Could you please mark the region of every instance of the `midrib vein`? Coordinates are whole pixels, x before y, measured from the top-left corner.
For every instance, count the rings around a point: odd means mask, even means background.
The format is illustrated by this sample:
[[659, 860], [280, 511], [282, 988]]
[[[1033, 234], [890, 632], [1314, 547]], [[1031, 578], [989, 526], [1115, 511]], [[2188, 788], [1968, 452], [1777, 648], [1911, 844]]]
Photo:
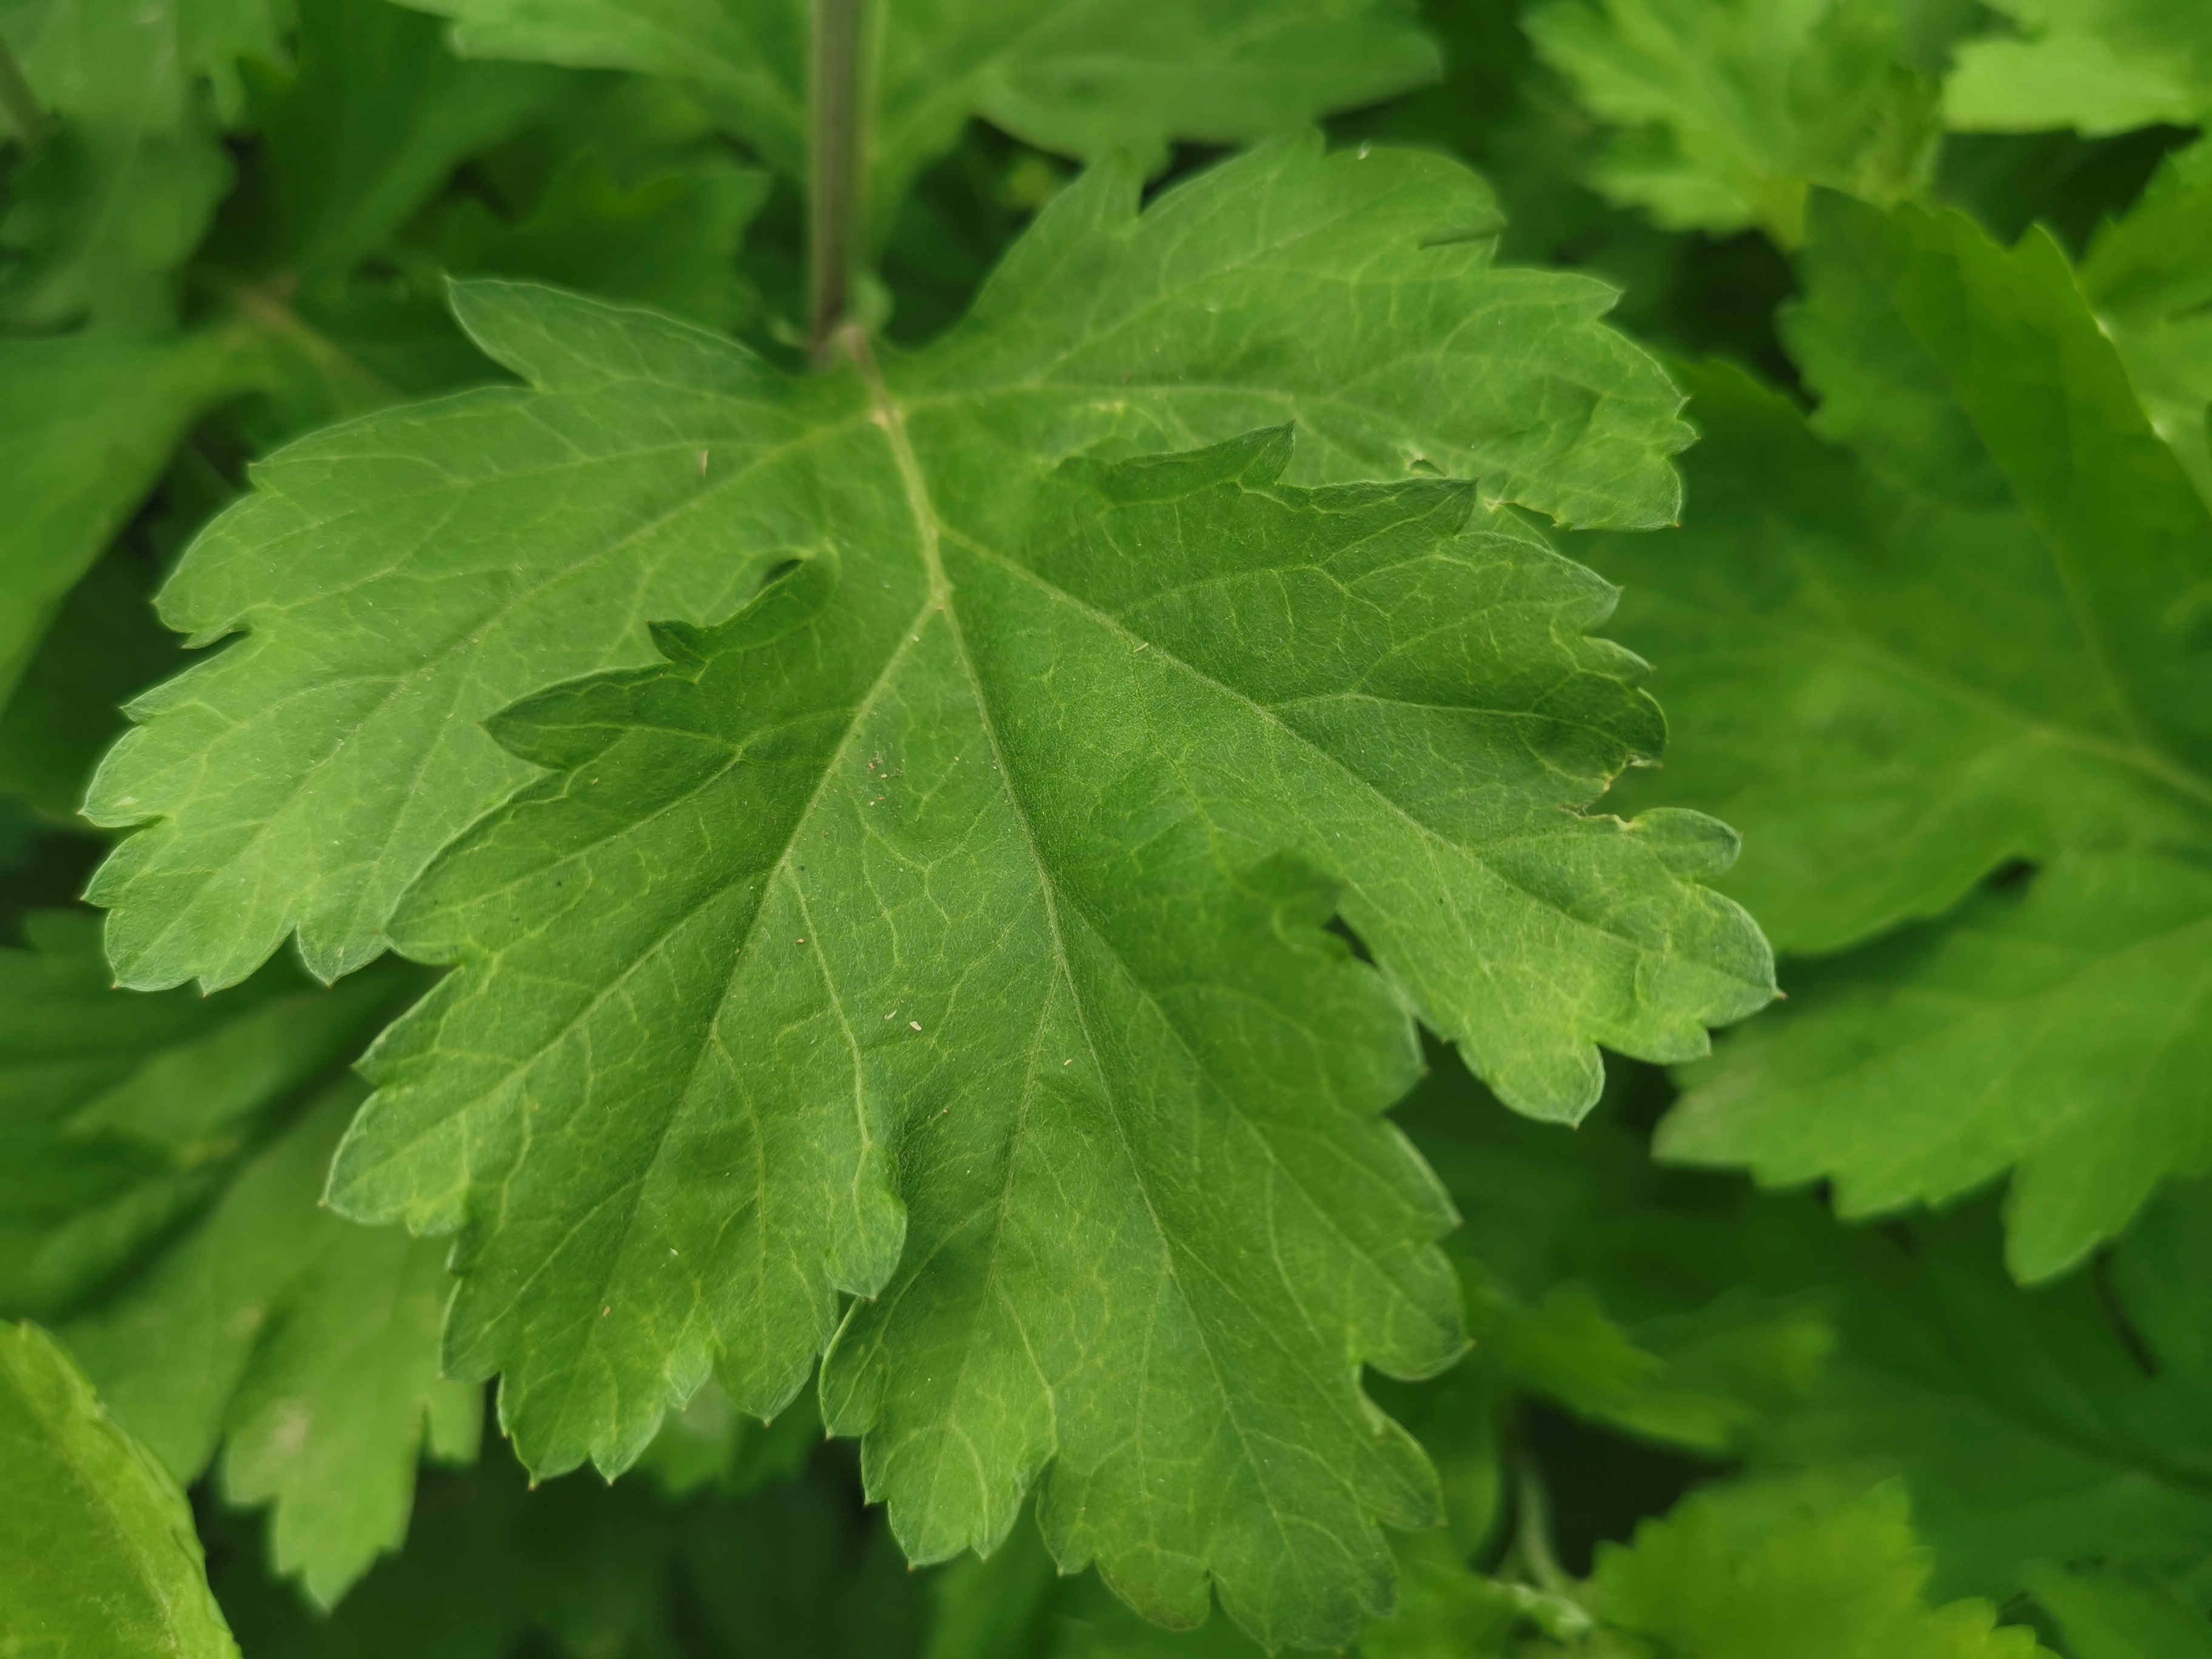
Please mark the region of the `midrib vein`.
[[[926, 603], [945, 618], [953, 650], [976, 706], [979, 720], [994, 754], [1012, 814], [1036, 874], [1056, 970], [1068, 988], [1073, 1017], [1105, 1096], [1115, 1131], [1155, 1235], [1163, 1245], [1163, 1268], [1178, 1298], [1195, 1315], [1197, 1302], [1183, 1285], [1179, 1257], [1188, 1256], [1193, 1264], [1220, 1282], [1220, 1272], [1196, 1251], [1180, 1242], [1158, 1208], [1154, 1194], [1121, 1113], [1115, 1106], [1110, 1070], [1087, 1016], [1068, 952], [1057, 891], [1032, 825], [1013, 784], [1011, 757], [1006, 753], [979, 675], [968, 650], [941, 555], [942, 531], [928, 486], [906, 430], [902, 410], [880, 374], [863, 331], [848, 324], [839, 340], [865, 378], [870, 391], [872, 420], [884, 430], [913, 517], [930, 587]], [[1246, 1464], [1263, 1478], [1267, 1461], [1258, 1454], [1212, 1334], [1194, 1316], [1200, 1346]], [[1277, 1334], [1276, 1347], [1300, 1371], [1307, 1371]], [[1281, 1530], [1280, 1512], [1270, 1495], [1269, 1508]]]

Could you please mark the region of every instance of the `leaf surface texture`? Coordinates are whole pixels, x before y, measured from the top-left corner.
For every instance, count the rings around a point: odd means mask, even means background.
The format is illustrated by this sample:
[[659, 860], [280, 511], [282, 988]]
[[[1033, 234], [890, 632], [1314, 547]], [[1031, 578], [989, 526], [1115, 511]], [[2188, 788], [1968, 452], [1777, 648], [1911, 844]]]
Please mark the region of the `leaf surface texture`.
[[10, 1513], [0, 1534], [0, 1642], [14, 1653], [65, 1652], [94, 1659], [235, 1659], [238, 1650], [206, 1582], [202, 1552], [184, 1494], [167, 1472], [103, 1411], [88, 1382], [53, 1337], [28, 1322], [0, 1328], [0, 1471], [6, 1478]]
[[[1590, 635], [1613, 597], [1486, 495], [1574, 517], [1647, 523], [1671, 502], [1672, 392], [1597, 321], [1601, 289], [1491, 266], [1488, 245], [1424, 234], [1486, 221], [1488, 198], [1448, 163], [1289, 143], [1253, 154], [1132, 215], [1133, 171], [1107, 167], [1054, 204], [957, 332], [929, 352], [799, 382], [672, 320], [519, 284], [477, 283], [459, 301], [477, 338], [532, 382], [373, 418], [289, 452], [195, 549], [165, 603], [203, 638], [245, 622], [246, 640], [137, 705], [148, 723], [102, 769], [95, 811], [139, 817], [233, 741], [301, 764], [236, 772], [131, 846], [100, 880], [112, 951], [138, 981], [235, 977], [311, 898], [309, 960], [347, 968], [382, 945], [461, 968], [370, 1057], [379, 1093], [341, 1150], [332, 1195], [351, 1214], [461, 1236], [447, 1364], [464, 1379], [502, 1373], [501, 1415], [534, 1470], [625, 1467], [713, 1367], [743, 1409], [778, 1412], [816, 1364], [829, 1427], [866, 1437], [865, 1475], [915, 1559], [994, 1545], [1048, 1465], [1040, 1514], [1054, 1548], [1169, 1623], [1196, 1622], [1210, 1589], [1262, 1639], [1340, 1640], [1389, 1593], [1377, 1522], [1430, 1520], [1434, 1480], [1414, 1444], [1360, 1396], [1357, 1366], [1418, 1376], [1449, 1359], [1458, 1338], [1434, 1182], [1376, 1115], [1413, 1079], [1416, 1009], [1528, 1111], [1572, 1119], [1597, 1092], [1597, 1045], [1679, 1060], [1768, 995], [1764, 941], [1698, 882], [1734, 851], [1724, 829], [1686, 812], [1625, 823], [1581, 812], [1662, 736], [1635, 659]], [[1379, 973], [1322, 930], [1334, 910], [1361, 936]]]

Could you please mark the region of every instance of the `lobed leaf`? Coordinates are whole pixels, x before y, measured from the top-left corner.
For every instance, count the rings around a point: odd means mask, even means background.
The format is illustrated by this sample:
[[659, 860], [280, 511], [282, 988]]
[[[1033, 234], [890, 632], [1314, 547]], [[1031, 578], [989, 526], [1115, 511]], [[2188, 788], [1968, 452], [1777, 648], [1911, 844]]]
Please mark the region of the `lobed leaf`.
[[1786, 247], [1802, 242], [1808, 189], [1824, 185], [1887, 205], [1919, 194], [1931, 180], [1937, 131], [1934, 87], [1908, 65], [1898, 6], [1887, 0], [1550, 0], [1529, 12], [1526, 26], [1542, 58], [1573, 83], [1585, 107], [1621, 131], [1591, 167], [1591, 183], [1616, 203], [1646, 208], [1663, 228], [1727, 233], [1759, 226]]
[[[1457, 1341], [1441, 1194], [1377, 1115], [1413, 1079], [1417, 1011], [1528, 1111], [1572, 1119], [1597, 1093], [1596, 1043], [1679, 1060], [1769, 994], [1766, 949], [1743, 915], [1698, 884], [1734, 852], [1728, 832], [1696, 815], [1582, 816], [1662, 735], [1634, 659], [1589, 636], [1613, 598], [1494, 502], [1633, 524], [1671, 512], [1674, 393], [1650, 362], [1601, 327], [1597, 284], [1492, 267], [1487, 194], [1448, 162], [1377, 150], [1323, 160], [1310, 143], [1244, 157], [1134, 212], [1135, 170], [1103, 167], [1043, 215], [961, 327], [917, 356], [799, 381], [673, 319], [507, 283], [459, 289], [464, 323], [528, 382], [373, 417], [294, 447], [189, 554], [163, 603], [198, 638], [248, 637], [148, 699], [93, 790], [103, 820], [158, 818], [98, 878], [112, 954], [133, 983], [236, 980], [297, 923], [310, 963], [335, 974], [383, 946], [462, 967], [372, 1057], [380, 1092], [341, 1150], [331, 1194], [349, 1212], [460, 1235], [446, 1364], [467, 1379], [502, 1372], [501, 1416], [534, 1471], [625, 1467], [714, 1369], [742, 1409], [778, 1412], [817, 1364], [828, 1426], [865, 1437], [864, 1475], [915, 1559], [996, 1544], [1034, 1482], [1052, 1549], [1171, 1624], [1202, 1620], [1212, 1590], [1262, 1640], [1340, 1641], [1391, 1594], [1378, 1523], [1430, 1521], [1436, 1482], [1416, 1445], [1361, 1395], [1358, 1366], [1416, 1376], [1449, 1360]], [[1322, 929], [1334, 910], [1361, 934], [1377, 973]]]
[[376, 971], [336, 992], [315, 992], [276, 972], [210, 1003], [180, 992], [148, 999], [111, 991], [91, 919], [53, 913], [32, 919], [34, 951], [0, 951], [0, 1305], [52, 1320], [119, 1418], [182, 1482], [196, 1480], [222, 1447], [225, 1495], [239, 1504], [274, 1504], [275, 1561], [326, 1604], [404, 1535], [425, 1418], [435, 1450], [472, 1457], [478, 1423], [476, 1390], [437, 1381], [438, 1331], [449, 1283], [434, 1245], [341, 1222], [319, 1204], [331, 1151], [361, 1096], [356, 1085], [319, 1086], [390, 1009], [406, 977]]
[[[395, 926], [410, 954], [466, 965], [371, 1056], [380, 1092], [341, 1155], [333, 1194], [356, 1212], [464, 1231], [448, 1363], [463, 1376], [503, 1370], [502, 1417], [535, 1467], [623, 1466], [713, 1360], [739, 1404], [765, 1416], [804, 1381], [847, 1293], [860, 1294], [823, 1361], [824, 1417], [831, 1431], [866, 1435], [864, 1474], [915, 1559], [994, 1546], [1048, 1462], [1039, 1518], [1065, 1567], [1088, 1562], [1155, 1618], [1198, 1623], [1212, 1576], [1231, 1613], [1265, 1639], [1327, 1639], [1387, 1595], [1388, 1562], [1368, 1516], [1419, 1525], [1435, 1504], [1419, 1455], [1358, 1400], [1340, 1354], [1418, 1376], [1454, 1352], [1449, 1277], [1425, 1245], [1447, 1218], [1419, 1164], [1366, 1122], [1412, 1080], [1410, 1036], [1382, 985], [1320, 933], [1335, 892], [1283, 848], [1342, 872], [1344, 914], [1416, 994], [1490, 975], [1495, 1012], [1464, 1017], [1471, 1042], [1534, 1036], [1545, 1015], [1455, 940], [1519, 937], [1540, 985], [1566, 987], [1585, 953], [1644, 940], [1644, 985], [1664, 985], [1666, 937], [1729, 925], [1683, 890], [1664, 931], [1594, 903], [1568, 933], [1519, 891], [1629, 857], [1616, 881], [1648, 893], [1660, 873], [1614, 831], [1558, 816], [1560, 772], [1598, 788], [1649, 721], [1606, 653], [1559, 638], [1588, 605], [1583, 580], [1504, 520], [1460, 532], [1474, 504], [1463, 485], [1281, 489], [1282, 434], [1181, 457], [1064, 471], [1002, 535], [969, 528], [1004, 514], [957, 490], [960, 439], [888, 404], [878, 441], [901, 489], [718, 630], [662, 630], [671, 665], [558, 689], [501, 717], [495, 732], [516, 751], [556, 769], [434, 866]], [[1579, 1082], [1550, 1054], [1504, 1053], [1499, 1070], [1558, 1094]], [[474, 1191], [496, 1169], [496, 1217]]]
[[[310, 969], [332, 977], [375, 956], [392, 908], [440, 848], [532, 774], [476, 724], [503, 706], [572, 675], [650, 659], [644, 617], [708, 623], [729, 614], [773, 565], [822, 543], [811, 478], [828, 444], [866, 441], [867, 403], [855, 383], [789, 384], [738, 348], [666, 323], [491, 285], [460, 290], [460, 313], [485, 348], [537, 389], [488, 391], [328, 431], [260, 464], [260, 491], [210, 526], [162, 595], [165, 619], [204, 642], [243, 629], [246, 638], [132, 706], [139, 721], [100, 769], [88, 812], [102, 824], [154, 826], [125, 843], [95, 882], [119, 976], [133, 987], [235, 983], [296, 928]], [[1006, 469], [980, 474], [1015, 483], [1068, 454], [1202, 444], [1295, 418], [1303, 427], [1295, 476], [1313, 483], [1431, 470], [1487, 478], [1487, 492], [1575, 521], [1643, 525], [1672, 518], [1676, 395], [1649, 358], [1598, 324], [1608, 291], [1588, 278], [1493, 269], [1486, 242], [1424, 243], [1448, 229], [1495, 220], [1487, 192], [1449, 161], [1384, 152], [1322, 160], [1307, 144], [1262, 150], [1168, 194], [1138, 218], [1133, 173], [1109, 166], [1054, 202], [987, 291], [972, 323], [895, 372], [954, 425], [1017, 440]]]
[[[1576, 280], [1492, 270], [1486, 243], [1422, 244], [1429, 228], [1481, 222], [1488, 199], [1449, 163], [1378, 151], [1322, 161], [1310, 144], [1259, 152], [1133, 214], [1133, 170], [1105, 168], [1054, 205], [958, 331], [917, 357], [799, 382], [673, 321], [513, 284], [463, 289], [464, 319], [531, 384], [373, 419], [291, 451], [190, 556], [167, 603], [204, 637], [250, 614], [250, 638], [138, 707], [163, 713], [102, 769], [94, 811], [138, 817], [173, 781], [222, 780], [190, 842], [165, 824], [99, 879], [128, 976], [235, 978], [307, 891], [282, 841], [344, 879], [345, 933], [309, 919], [310, 957], [329, 971], [368, 954], [402, 885], [392, 937], [418, 958], [463, 964], [370, 1060], [380, 1091], [341, 1152], [332, 1196], [350, 1212], [461, 1235], [447, 1364], [468, 1378], [502, 1372], [501, 1415], [534, 1470], [624, 1467], [710, 1370], [756, 1415], [780, 1410], [823, 1352], [824, 1420], [866, 1438], [864, 1474], [915, 1559], [994, 1545], [1048, 1465], [1040, 1515], [1054, 1551], [1171, 1623], [1202, 1618], [1210, 1587], [1263, 1639], [1340, 1640], [1389, 1595], [1389, 1558], [1375, 1526], [1431, 1519], [1434, 1480], [1414, 1444], [1360, 1396], [1357, 1366], [1417, 1376], [1449, 1360], [1457, 1336], [1434, 1182], [1376, 1116], [1413, 1079], [1410, 1004], [1530, 1111], [1572, 1118], [1597, 1091], [1595, 1044], [1679, 1059], [1767, 996], [1764, 942], [1696, 881], [1733, 852], [1725, 830], [1686, 813], [1624, 823], [1579, 815], [1661, 732], [1632, 658], [1589, 637], [1613, 595], [1463, 483], [1297, 486], [1425, 460], [1550, 509], [1643, 521], [1665, 494], [1672, 393], [1594, 319], [1603, 292]], [[664, 662], [549, 689], [472, 732], [490, 705], [634, 652], [638, 613], [726, 614], [657, 628]], [[1310, 441], [1265, 431], [1176, 458], [1110, 459], [1303, 414]], [[167, 885], [190, 906], [134, 937], [138, 896]], [[1322, 930], [1334, 908], [1363, 936], [1379, 975]], [[432, 855], [538, 766], [549, 775]], [[404, 866], [377, 842], [379, 813], [406, 834]], [[301, 763], [256, 777], [248, 755]]]
[[1614, 1626], [1653, 1638], [1664, 1651], [1711, 1659], [1755, 1659], [1786, 1650], [1812, 1659], [1878, 1653], [1897, 1659], [2029, 1659], [2043, 1652], [2030, 1629], [1996, 1625], [1995, 1611], [1987, 1601], [1955, 1601], [1931, 1609], [1923, 1597], [1929, 1571], [1927, 1555], [1915, 1540], [1902, 1492], [1892, 1486], [1858, 1494], [1838, 1480], [1814, 1475], [1784, 1482], [1751, 1482], [1693, 1493], [1664, 1519], [1641, 1522], [1630, 1547], [1601, 1545], [1592, 1582], [1592, 1599], [1601, 1616]]
[[[2201, 866], [2212, 840], [2212, 655], [2197, 617], [2212, 588], [2212, 518], [2150, 426], [2062, 255], [2039, 234], [2008, 252], [1957, 216], [1875, 213], [1832, 198], [1816, 211], [1808, 298], [1790, 333], [1823, 401], [1814, 425], [1857, 458], [1819, 443], [1787, 405], [1723, 370], [1701, 376], [1710, 437], [1691, 467], [1706, 514], [1669, 561], [1609, 539], [1590, 555], [1635, 593], [1626, 632], [1670, 667], [1681, 766], [1644, 797], [1729, 812], [1751, 846], [1735, 888], [1788, 950], [1835, 951], [1924, 917], [1944, 919], [1831, 964], [1798, 969], [1792, 1004], [1696, 1073], [1657, 1142], [1667, 1157], [1747, 1166], [1771, 1182], [1831, 1178], [1849, 1215], [1948, 1200], [2012, 1169], [2012, 1262], [2024, 1279], [2057, 1273], [2123, 1226], [2160, 1178], [2212, 1162], [2212, 1121], [2202, 1083], [2209, 905]], [[2012, 868], [2006, 890], [1972, 896], [1984, 879]]]

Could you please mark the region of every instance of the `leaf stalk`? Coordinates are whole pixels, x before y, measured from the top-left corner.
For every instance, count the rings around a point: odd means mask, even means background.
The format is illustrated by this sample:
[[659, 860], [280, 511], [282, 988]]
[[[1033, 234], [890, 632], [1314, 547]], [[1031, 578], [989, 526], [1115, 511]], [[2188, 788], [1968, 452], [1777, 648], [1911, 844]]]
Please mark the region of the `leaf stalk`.
[[825, 366], [833, 354], [834, 339], [848, 312], [865, 194], [861, 52], [863, 0], [813, 0], [811, 80], [810, 112], [809, 341], [817, 367]]
[[45, 137], [46, 120], [20, 63], [3, 40], [0, 40], [0, 103], [26, 150], [35, 149]]

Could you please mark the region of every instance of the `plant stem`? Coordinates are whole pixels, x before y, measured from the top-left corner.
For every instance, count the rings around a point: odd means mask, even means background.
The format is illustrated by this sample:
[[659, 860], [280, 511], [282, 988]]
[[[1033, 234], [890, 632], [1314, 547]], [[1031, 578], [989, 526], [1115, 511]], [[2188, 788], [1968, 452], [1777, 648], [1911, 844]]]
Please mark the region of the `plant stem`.
[[810, 167], [810, 340], [817, 364], [827, 360], [834, 334], [847, 312], [863, 205], [861, 73], [862, 0], [813, 0]]
[[25, 149], [35, 149], [45, 135], [46, 120], [19, 62], [3, 41], [0, 41], [0, 107], [3, 107]]
[[1573, 1582], [1559, 1565], [1552, 1547], [1548, 1494], [1533, 1460], [1520, 1459], [1516, 1481], [1519, 1516], [1516, 1540], [1523, 1563], [1540, 1588], [1555, 1595], [1568, 1595], [1573, 1589]]
[[405, 400], [407, 395], [301, 319], [279, 292], [243, 283], [228, 290], [240, 318], [264, 339], [285, 343], [321, 378], [337, 416], [341, 418]]

